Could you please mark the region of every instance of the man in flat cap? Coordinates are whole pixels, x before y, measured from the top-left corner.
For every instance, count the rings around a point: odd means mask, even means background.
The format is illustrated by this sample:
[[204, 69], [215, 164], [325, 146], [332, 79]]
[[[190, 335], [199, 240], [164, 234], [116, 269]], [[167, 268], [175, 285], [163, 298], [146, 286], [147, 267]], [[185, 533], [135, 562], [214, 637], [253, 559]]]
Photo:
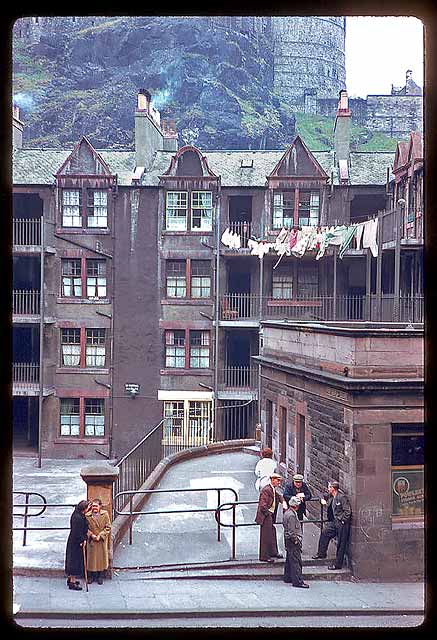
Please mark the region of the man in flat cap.
[[291, 583], [294, 587], [309, 588], [309, 585], [303, 581], [302, 572], [302, 527], [298, 515], [298, 510], [301, 503], [300, 498], [293, 496], [286, 500], [288, 508], [283, 515], [284, 542], [286, 551], [286, 557], [284, 569], [284, 582]]
[[276, 490], [282, 481], [282, 476], [276, 473], [270, 474], [270, 480], [268, 484], [264, 486], [260, 493], [255, 522], [260, 525], [260, 535], [259, 560], [266, 562], [274, 562], [274, 558], [281, 558], [283, 554], [279, 554], [277, 545], [276, 530], [274, 525], [278, 506], [281, 501], [281, 496]]
[[332, 570], [341, 569], [343, 566], [344, 558], [347, 548], [349, 537], [351, 516], [352, 512], [349, 500], [347, 496], [339, 491], [339, 482], [332, 480], [328, 484], [328, 492], [329, 496], [327, 502], [323, 497], [320, 502], [327, 505], [327, 522], [323, 528], [320, 535], [317, 554], [312, 558], [326, 558], [328, 546], [331, 539], [337, 537], [337, 550], [335, 563], [328, 566], [328, 569]]
[[[302, 522], [304, 514], [306, 514], [306, 501], [312, 498], [311, 492], [308, 486], [304, 481], [303, 475], [299, 474], [294, 474], [291, 481], [286, 482], [283, 494], [283, 498], [286, 504], [292, 496], [298, 498], [300, 502], [297, 512], [298, 519]], [[283, 504], [283, 508], [287, 505]]]

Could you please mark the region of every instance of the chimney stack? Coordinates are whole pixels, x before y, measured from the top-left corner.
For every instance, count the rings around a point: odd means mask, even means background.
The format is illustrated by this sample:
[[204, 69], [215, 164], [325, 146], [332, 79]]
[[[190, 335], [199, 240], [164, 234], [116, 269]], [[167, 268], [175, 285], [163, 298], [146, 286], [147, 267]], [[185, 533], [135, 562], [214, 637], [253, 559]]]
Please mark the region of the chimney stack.
[[169, 151], [177, 151], [178, 147], [178, 133], [177, 133], [174, 120], [162, 120], [162, 128], [164, 139], [163, 141], [164, 145], [164, 150]]
[[335, 161], [339, 174], [340, 183], [345, 183], [349, 181], [350, 142], [351, 112], [349, 108], [347, 90], [341, 90], [339, 94], [339, 100], [334, 129], [334, 139]]
[[137, 98], [137, 107], [135, 111], [135, 152], [136, 166], [148, 168], [150, 165], [156, 152], [163, 149], [163, 136], [160, 125], [160, 114], [151, 104], [152, 97], [149, 91], [145, 89], [140, 89]]
[[23, 140], [23, 130], [24, 126], [22, 121], [20, 119], [20, 112], [19, 107], [15, 104], [13, 104], [12, 125], [12, 136], [13, 148], [22, 148]]

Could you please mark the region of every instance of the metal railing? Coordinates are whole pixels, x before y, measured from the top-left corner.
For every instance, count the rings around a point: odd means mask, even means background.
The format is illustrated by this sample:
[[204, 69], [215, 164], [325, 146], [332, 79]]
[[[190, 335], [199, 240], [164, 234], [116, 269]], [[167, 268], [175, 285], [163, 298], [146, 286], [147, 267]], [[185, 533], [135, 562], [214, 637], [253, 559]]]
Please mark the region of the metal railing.
[[41, 246], [41, 218], [31, 218], [25, 219], [13, 218], [13, 244], [20, 246]]
[[[129, 544], [132, 545], [133, 539], [133, 516], [148, 515], [156, 515], [182, 513], [201, 513], [212, 512], [215, 514], [221, 505], [220, 500], [222, 491], [229, 491], [233, 493], [237, 502], [238, 496], [234, 488], [223, 487], [205, 487], [201, 488], [158, 489], [132, 491], [123, 491], [114, 495], [114, 515], [129, 516]], [[171, 493], [172, 497], [175, 493], [196, 492], [204, 492], [206, 491], [217, 491], [217, 507], [209, 508], [157, 510], [155, 511], [134, 511], [132, 507], [135, 496], [143, 494], [148, 494]], [[217, 540], [221, 541], [221, 531], [220, 527], [225, 526], [216, 519], [217, 525]], [[125, 496], [131, 496], [121, 501], [124, 506], [117, 507], [117, 500]], [[129, 501], [129, 511], [123, 510]], [[233, 503], [225, 503], [233, 505]]]
[[230, 222], [229, 227], [230, 231], [235, 234], [239, 235], [240, 237], [241, 248], [247, 248], [247, 241], [251, 238], [252, 232], [252, 222]]
[[40, 369], [39, 364], [26, 362], [24, 363], [13, 363], [13, 384], [39, 384], [39, 377]]
[[[287, 299], [274, 298], [270, 296], [262, 296], [262, 302], [261, 319], [284, 319], [326, 321], [343, 321], [424, 322], [424, 296], [401, 294], [397, 300], [394, 294], [383, 293], [379, 299], [376, 294], [362, 295], [346, 295], [300, 296]], [[220, 300], [220, 320], [230, 320], [259, 319], [259, 296], [252, 294], [225, 294]]]
[[[48, 503], [46, 499], [42, 494], [35, 492], [17, 491], [13, 491], [13, 496], [24, 496], [24, 504], [21, 502], [13, 502], [13, 518], [23, 518], [23, 526], [12, 526], [12, 531], [23, 531], [23, 539], [22, 546], [26, 546], [27, 542], [27, 531], [43, 531], [66, 530], [70, 530], [70, 525], [66, 526], [55, 526], [33, 527], [28, 524], [29, 518], [42, 516], [48, 508], [64, 508], [69, 507], [74, 508], [77, 504], [63, 503]], [[42, 503], [36, 504], [32, 504], [29, 500], [30, 496], [36, 496], [41, 499]], [[35, 513], [30, 512], [32, 509], [40, 509]], [[24, 511], [14, 511], [15, 508], [24, 509]]]
[[41, 298], [39, 290], [13, 290], [13, 315], [40, 315], [40, 300]]
[[249, 319], [257, 319], [259, 316], [259, 308], [260, 298], [258, 295], [249, 293], [228, 293], [220, 296], [220, 320], [226, 320]]
[[258, 367], [253, 367], [243, 366], [239, 367], [235, 366], [236, 367], [227, 367], [223, 369], [219, 369], [219, 376], [218, 385], [220, 389], [234, 389], [241, 390], [248, 389], [252, 390], [257, 389], [258, 381]]
[[156, 466], [164, 456], [162, 443], [163, 435], [163, 426], [164, 420], [162, 420], [145, 436], [126, 454], [115, 465], [119, 470], [119, 474], [114, 484], [114, 495], [119, 495], [125, 492], [138, 490], [143, 484]]
[[[250, 505], [248, 504], [258, 505], [258, 500], [254, 501], [240, 501], [236, 500], [235, 502], [231, 502], [220, 504], [215, 511], [215, 518], [219, 526], [228, 527], [232, 527], [232, 554], [231, 559], [235, 561], [236, 555], [236, 531], [237, 527], [258, 526], [256, 522], [249, 522], [237, 523], [236, 518], [236, 508], [241, 505]], [[307, 503], [316, 501], [320, 503], [320, 518], [314, 519], [310, 519], [308, 518], [302, 521], [302, 525], [313, 523], [320, 523], [322, 528], [326, 519], [324, 516], [324, 505], [320, 502], [320, 498], [312, 498], [305, 501]], [[232, 509], [232, 514], [231, 523], [228, 524], [221, 522], [221, 511]], [[282, 524], [280, 521], [275, 524]]]

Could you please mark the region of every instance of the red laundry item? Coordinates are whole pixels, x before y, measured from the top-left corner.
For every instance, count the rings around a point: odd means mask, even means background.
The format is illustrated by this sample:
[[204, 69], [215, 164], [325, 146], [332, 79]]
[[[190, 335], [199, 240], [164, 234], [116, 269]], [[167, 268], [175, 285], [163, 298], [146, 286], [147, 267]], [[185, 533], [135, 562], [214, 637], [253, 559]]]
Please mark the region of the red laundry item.
[[289, 248], [292, 249], [295, 245], [297, 241], [297, 238], [298, 232], [296, 229], [292, 229], [290, 233], [289, 242]]

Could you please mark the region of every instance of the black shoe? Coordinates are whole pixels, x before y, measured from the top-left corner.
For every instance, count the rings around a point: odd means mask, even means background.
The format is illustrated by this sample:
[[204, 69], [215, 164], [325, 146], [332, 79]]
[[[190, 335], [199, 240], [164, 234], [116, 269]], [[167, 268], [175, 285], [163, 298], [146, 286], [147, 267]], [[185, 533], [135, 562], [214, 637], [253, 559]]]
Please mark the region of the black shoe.
[[82, 586], [79, 584], [75, 582], [74, 583], [70, 582], [69, 584], [68, 582], [68, 588], [71, 590], [82, 590]]
[[97, 582], [100, 586], [101, 585], [103, 584], [103, 580], [102, 577], [99, 576], [97, 580]]
[[328, 568], [328, 570], [339, 570], [343, 567], [338, 567], [335, 565], [330, 565], [326, 568]]
[[303, 582], [302, 583], [294, 585], [292, 586], [299, 588], [309, 588], [309, 585]]
[[326, 556], [322, 556], [322, 555], [317, 554], [313, 556], [312, 555], [312, 559], [326, 559]]

